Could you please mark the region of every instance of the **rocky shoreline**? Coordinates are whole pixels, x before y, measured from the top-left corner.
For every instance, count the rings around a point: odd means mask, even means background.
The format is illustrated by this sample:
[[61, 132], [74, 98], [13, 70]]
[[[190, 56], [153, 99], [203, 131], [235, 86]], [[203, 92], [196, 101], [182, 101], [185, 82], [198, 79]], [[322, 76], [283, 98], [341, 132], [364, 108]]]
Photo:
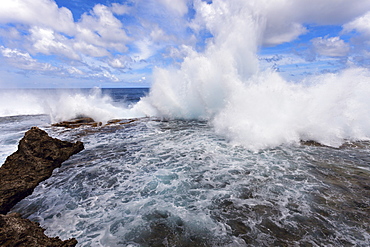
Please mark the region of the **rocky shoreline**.
[[[39, 224], [23, 218], [18, 213], [9, 213], [10, 209], [18, 202], [32, 193], [34, 188], [42, 181], [50, 177], [54, 169], [58, 167], [72, 155], [79, 152], [84, 148], [82, 142], [70, 143], [49, 137], [45, 131], [34, 127], [28, 131], [20, 142], [17, 151], [8, 158], [0, 169], [0, 246], [52, 246], [60, 246], [65, 247], [76, 246], [77, 240], [73, 238], [64, 241], [57, 237], [51, 238], [46, 236]], [[325, 206], [330, 203], [332, 208], [353, 222], [360, 222], [361, 225], [365, 225], [366, 214], [369, 210], [368, 203], [361, 197], [352, 196], [352, 194], [366, 195], [369, 187], [366, 179], [368, 175], [356, 169], [344, 170], [324, 161], [316, 161], [316, 165], [309, 168], [332, 188], [339, 188], [343, 193], [342, 197], [346, 198], [343, 203], [340, 198], [333, 198], [329, 201], [322, 201], [322, 197], [314, 193], [313, 201], [316, 205]], [[184, 243], [182, 228], [183, 223], [179, 221], [180, 228], [179, 232], [164, 224], [169, 214], [158, 211], [145, 217], [151, 218], [150, 233], [146, 235], [143, 243], [150, 243], [150, 245], [160, 245], [164, 239], [173, 243]], [[64, 128], [68, 131], [75, 128], [81, 128], [74, 132], [74, 137], [100, 131], [113, 131], [117, 128], [121, 128], [138, 120], [137, 119], [123, 120], [112, 120], [103, 125], [89, 118], [67, 121], [52, 125], [57, 128]], [[228, 218], [227, 223], [231, 228], [234, 236], [240, 237], [250, 244], [254, 242], [245, 233], [249, 231], [241, 221], [235, 219], [235, 214], [241, 217], [249, 212], [235, 208], [232, 201], [224, 200], [214, 207], [221, 212], [223, 217]], [[300, 232], [292, 234], [285, 229], [280, 227], [268, 220], [266, 220], [260, 224], [261, 229], [276, 239], [277, 243], [281, 244], [301, 238]], [[369, 148], [369, 142], [347, 142], [337, 148], [326, 146], [318, 142], [301, 140], [300, 144], [304, 146], [318, 147], [324, 150], [330, 149]], [[329, 231], [326, 226], [320, 226], [321, 220], [307, 222], [308, 227], [312, 229], [318, 227], [318, 231]], [[265, 207], [256, 206], [253, 210], [259, 215], [266, 214]], [[248, 190], [241, 193], [241, 198], [253, 198], [253, 193]], [[341, 184], [342, 179], [351, 185], [351, 190], [356, 193], [348, 193], [348, 189]], [[272, 212], [273, 208], [266, 208]], [[205, 241], [194, 237], [198, 241]]]
[[54, 169], [60, 167], [63, 162], [67, 160], [70, 156], [82, 151], [84, 147], [82, 142], [73, 143], [50, 137], [46, 132], [36, 127], [32, 127], [25, 135], [19, 143], [18, 150], [7, 158], [5, 162], [0, 168], [0, 246], [25, 246], [29, 247], [38, 246], [57, 246], [66, 247], [75, 246], [77, 243], [76, 239], [62, 240], [57, 237], [51, 238], [47, 237], [44, 233], [45, 229], [41, 228], [39, 224], [26, 219], [21, 218], [19, 214], [13, 213], [7, 214], [14, 205], [32, 193], [34, 189], [38, 184], [51, 176]]

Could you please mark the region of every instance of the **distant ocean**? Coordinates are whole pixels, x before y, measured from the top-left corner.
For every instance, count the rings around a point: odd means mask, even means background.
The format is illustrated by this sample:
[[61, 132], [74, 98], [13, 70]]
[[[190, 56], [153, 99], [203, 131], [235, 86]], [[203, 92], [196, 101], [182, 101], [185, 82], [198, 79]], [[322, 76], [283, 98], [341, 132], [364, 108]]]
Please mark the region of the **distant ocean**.
[[[231, 140], [227, 135], [215, 130], [215, 125], [203, 118], [173, 118], [157, 116], [143, 116], [131, 110], [149, 94], [149, 89], [95, 89], [75, 90], [6, 90], [1, 92], [0, 127], [0, 159], [2, 164], [6, 157], [16, 150], [18, 142], [30, 127], [38, 126], [59, 139], [73, 141], [82, 140], [85, 145], [85, 150], [73, 156], [54, 172], [52, 177], [40, 184], [31, 195], [16, 205], [13, 210], [32, 220], [39, 222], [49, 236], [59, 236], [63, 239], [76, 238], [81, 246], [365, 246], [370, 244], [370, 144], [367, 140], [346, 142], [340, 147], [319, 146], [314, 143], [294, 142], [254, 149]], [[116, 124], [96, 128], [86, 127], [71, 129], [52, 127], [51, 123], [83, 115], [87, 115], [103, 122], [115, 118], [136, 120], [126, 124]]]

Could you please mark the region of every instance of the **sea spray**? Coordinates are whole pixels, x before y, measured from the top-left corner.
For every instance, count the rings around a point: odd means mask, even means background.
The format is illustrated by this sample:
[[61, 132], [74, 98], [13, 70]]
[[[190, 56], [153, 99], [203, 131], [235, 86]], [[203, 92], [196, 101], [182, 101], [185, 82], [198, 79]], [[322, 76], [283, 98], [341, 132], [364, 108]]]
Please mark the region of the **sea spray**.
[[139, 112], [135, 112], [132, 108], [133, 102], [127, 102], [123, 100], [119, 102], [115, 102], [107, 93], [103, 93], [103, 90], [99, 88], [91, 89], [53, 89], [5, 90], [0, 93], [0, 99], [1, 103], [0, 110], [0, 116], [30, 115], [41, 114], [49, 115], [51, 123], [73, 119], [83, 116], [87, 116], [92, 118], [96, 121], [102, 122], [106, 122], [112, 119], [121, 118], [132, 118], [146, 116]]
[[81, 246], [159, 246], [166, 242], [168, 246], [275, 246], [279, 245], [294, 246], [340, 246], [347, 245], [368, 246], [370, 237], [368, 233], [369, 157], [369, 143], [359, 143], [355, 146], [338, 149], [310, 146], [299, 146], [289, 145], [252, 152], [244, 147], [232, 145], [216, 134], [205, 121], [178, 120], [160, 121], [145, 118], [128, 125], [112, 129], [108, 127], [80, 135], [83, 131], [77, 129], [61, 132], [54, 128], [47, 128], [48, 132], [70, 139], [81, 138], [85, 146], [85, 151], [72, 157], [47, 181], [38, 186], [32, 195], [18, 204], [13, 210], [39, 222], [46, 229], [49, 236], [59, 236], [63, 239], [75, 237]]
[[9, 116], [24, 115], [28, 115], [43, 114], [44, 110], [41, 103], [39, 97], [31, 93], [27, 92], [23, 90], [8, 90], [4, 89], [0, 91], [0, 117]]
[[214, 36], [208, 40], [204, 51], [190, 51], [179, 68], [159, 69], [154, 70], [154, 82], [148, 97], [144, 98], [135, 108], [147, 115], [175, 119], [195, 119], [208, 120], [219, 134], [225, 136], [234, 143], [243, 145], [253, 150], [300, 142], [300, 140], [314, 140], [324, 144], [337, 147], [346, 140], [368, 140], [370, 136], [369, 116], [370, 102], [366, 95], [370, 94], [370, 74], [367, 69], [349, 68], [339, 73], [308, 77], [298, 82], [288, 82], [275, 71], [271, 70], [261, 71], [258, 65], [257, 55], [258, 47], [263, 43], [268, 16], [272, 7], [264, 2], [248, 1], [214, 1], [210, 4], [196, 0], [194, 7], [197, 13], [194, 22], [208, 30]]
[[284, 80], [275, 72], [270, 72], [251, 78], [254, 83], [248, 86], [243, 86], [236, 90], [225, 107], [215, 117], [212, 122], [217, 132], [226, 136], [235, 143], [244, 145], [252, 149], [258, 149], [277, 146], [286, 143], [296, 143], [302, 140], [314, 140], [323, 144], [336, 147], [340, 146], [345, 140], [368, 140], [370, 136], [369, 118], [370, 100], [365, 96], [370, 94], [370, 86], [368, 82], [370, 74], [366, 69], [349, 69], [337, 74], [331, 74], [311, 78], [309, 85], [289, 83]]
[[[338, 73], [307, 77], [300, 81], [290, 82], [281, 77], [278, 72], [269, 69], [262, 71], [258, 63], [258, 48], [263, 44], [274, 44], [273, 40], [284, 40], [293, 33], [283, 35], [272, 32], [273, 23], [280, 28], [284, 27], [283, 23], [285, 19], [277, 14], [277, 8], [281, 13], [286, 8], [294, 7], [293, 1], [280, 2], [280, 6], [268, 1], [224, 1], [216, 0], [209, 3], [202, 1], [194, 1], [195, 16], [190, 26], [195, 31], [206, 29], [212, 35], [205, 43], [205, 48], [198, 52], [187, 46], [187, 55], [179, 67], [159, 68], [154, 69], [153, 76], [154, 80], [149, 95], [136, 104], [127, 104], [123, 102], [114, 102], [111, 97], [96, 88], [89, 91], [79, 90], [62, 90], [57, 92], [45, 91], [8, 91], [0, 93], [0, 116], [39, 114], [48, 114], [52, 123], [82, 116], [92, 117], [95, 121], [104, 122], [114, 118], [133, 118], [149, 116], [172, 119], [195, 119], [208, 121], [217, 133], [225, 137], [233, 143], [242, 145], [254, 150], [299, 142], [301, 140], [314, 140], [323, 144], [337, 147], [346, 140], [370, 140], [369, 116], [370, 74], [367, 69], [350, 68]], [[305, 29], [295, 22], [294, 16], [285, 18], [297, 31]]]
[[101, 88], [92, 88], [88, 94], [80, 92], [74, 93], [70, 93], [69, 91], [61, 92], [57, 100], [55, 100], [48, 102], [46, 112], [50, 114], [52, 122], [57, 122], [71, 119], [82, 116], [92, 117], [95, 121], [99, 121], [104, 123], [112, 119], [119, 118], [126, 118], [141, 117], [144, 115], [138, 115], [130, 111], [130, 107], [124, 103], [120, 105], [114, 102], [110, 96], [102, 93]]
[[165, 117], [189, 119], [210, 119], [222, 108], [232, 92], [234, 84], [240, 84], [252, 75], [258, 70], [258, 61], [256, 55], [259, 37], [258, 33], [262, 24], [257, 15], [250, 10], [249, 4], [239, 1], [240, 5], [236, 5], [221, 1], [216, 1], [211, 4], [198, 1], [195, 5], [197, 12], [196, 20], [201, 23], [212, 33], [213, 37], [209, 42], [204, 52], [189, 51], [180, 68], [158, 69], [154, 71], [154, 82], [148, 99], [144, 99], [155, 109], [148, 113]]

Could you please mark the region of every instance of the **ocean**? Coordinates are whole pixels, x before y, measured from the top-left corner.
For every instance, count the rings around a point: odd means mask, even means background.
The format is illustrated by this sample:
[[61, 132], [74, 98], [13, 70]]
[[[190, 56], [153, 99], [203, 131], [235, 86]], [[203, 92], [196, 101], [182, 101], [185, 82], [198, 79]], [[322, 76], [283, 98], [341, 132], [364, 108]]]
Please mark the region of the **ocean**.
[[[176, 98], [170, 89], [160, 95], [158, 88], [148, 89], [62, 89], [2, 90], [0, 94], [0, 164], [16, 150], [18, 142], [30, 127], [37, 126], [47, 131], [50, 136], [69, 141], [82, 141], [86, 149], [73, 156], [54, 172], [51, 178], [41, 183], [32, 194], [17, 204], [12, 210], [41, 224], [48, 236], [58, 236], [62, 239], [76, 238], [79, 246], [340, 246], [368, 246], [370, 241], [370, 144], [366, 130], [370, 123], [356, 117], [368, 113], [368, 108], [357, 105], [353, 91], [336, 90], [343, 101], [352, 103], [348, 112], [335, 100], [328, 104], [336, 95], [325, 86], [304, 87], [296, 91], [299, 97], [291, 99], [291, 89], [266, 87], [260, 84], [248, 86], [248, 92], [242, 92], [245, 97], [241, 102], [237, 93], [220, 107], [212, 95], [223, 95], [203, 90], [199, 99], [199, 94]], [[80, 116], [89, 116], [104, 123], [112, 119], [121, 119], [118, 123], [97, 127], [83, 127], [72, 129], [50, 126], [56, 122]], [[303, 98], [306, 105], [321, 105], [303, 112], [299, 101]], [[324, 87], [327, 99], [301, 96], [320, 95], [320, 87]], [[352, 112], [350, 124], [343, 120], [344, 113]], [[213, 105], [202, 110], [193, 105]], [[279, 102], [279, 110], [272, 102]], [[200, 99], [209, 103], [194, 102]], [[312, 120], [307, 126], [302, 123]], [[286, 111], [294, 107], [297, 111]], [[315, 92], [302, 95], [305, 91]], [[253, 102], [249, 109], [247, 102]], [[292, 131], [298, 134], [291, 137]], [[320, 120], [322, 125], [315, 125]]]

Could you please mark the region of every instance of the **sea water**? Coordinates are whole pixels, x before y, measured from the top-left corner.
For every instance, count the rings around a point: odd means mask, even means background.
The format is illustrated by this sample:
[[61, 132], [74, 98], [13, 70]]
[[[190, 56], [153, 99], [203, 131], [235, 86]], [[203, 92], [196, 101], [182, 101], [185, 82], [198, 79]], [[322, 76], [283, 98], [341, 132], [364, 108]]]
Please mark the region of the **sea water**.
[[[154, 68], [150, 90], [138, 94], [123, 90], [73, 90], [0, 92], [1, 160], [15, 150], [17, 141], [30, 126], [37, 125], [46, 130], [51, 136], [70, 141], [82, 140], [85, 144], [85, 150], [73, 156], [54, 172], [52, 177], [38, 186], [33, 194], [16, 205], [13, 210], [41, 224], [49, 236], [59, 236], [63, 239], [75, 237], [81, 246], [368, 246], [370, 241], [369, 210], [370, 178], [370, 70], [365, 68], [357, 68], [349, 63], [341, 72], [314, 75], [295, 81], [287, 81], [274, 69], [262, 69], [258, 62], [258, 51], [265, 39], [272, 36], [271, 23], [280, 19], [277, 10], [293, 7], [289, 1], [234, 0], [230, 1], [213, 0], [209, 1], [193, 1], [194, 14], [191, 27], [198, 31], [206, 31], [210, 37], [201, 48], [181, 47], [186, 56], [178, 63], [162, 68]], [[69, 130], [49, 126], [53, 123], [86, 115], [104, 124], [100, 128], [85, 127]], [[105, 125], [110, 119], [122, 119], [114, 125]], [[293, 18], [290, 23], [302, 28]]]
[[[75, 129], [68, 129], [50, 126], [52, 116], [48, 114], [4, 116], [0, 118], [1, 144], [1, 156], [2, 160], [13, 151], [25, 131], [36, 124], [52, 136], [71, 141], [82, 140], [86, 149], [73, 156], [35, 189], [34, 193], [16, 205], [13, 210], [32, 220], [39, 222], [49, 236], [59, 236], [63, 239], [76, 238], [81, 246], [283, 246], [367, 246], [370, 240], [370, 227], [368, 222], [370, 190], [370, 144], [365, 141], [344, 144], [341, 148], [296, 143], [280, 145], [255, 151], [241, 145], [237, 145], [215, 131], [211, 123], [207, 121], [145, 117], [101, 127], [83, 127]], [[104, 102], [112, 107], [129, 107], [149, 93], [147, 89], [93, 89], [69, 91], [70, 99], [81, 97], [94, 102]], [[28, 91], [29, 97], [36, 94]], [[37, 94], [44, 94], [42, 89]], [[52, 90], [56, 95], [58, 90]]]

